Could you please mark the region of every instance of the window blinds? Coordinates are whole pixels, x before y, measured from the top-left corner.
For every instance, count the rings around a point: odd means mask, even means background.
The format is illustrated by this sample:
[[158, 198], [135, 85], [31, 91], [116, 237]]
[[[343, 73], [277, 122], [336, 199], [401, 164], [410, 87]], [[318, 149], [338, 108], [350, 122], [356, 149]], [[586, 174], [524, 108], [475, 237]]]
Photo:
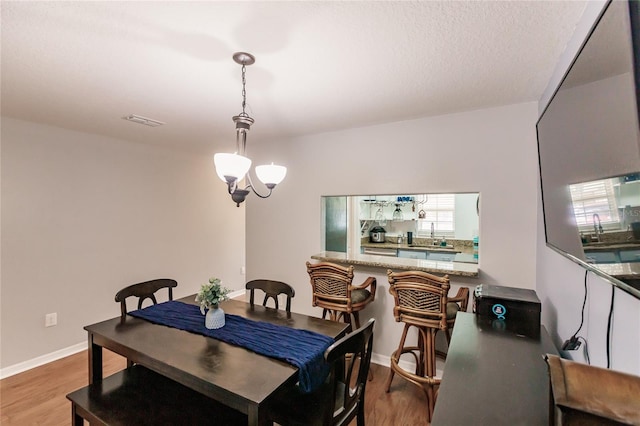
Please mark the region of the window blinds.
[[602, 225], [615, 225], [620, 222], [614, 189], [614, 179], [606, 179], [571, 185], [570, 190], [575, 218], [579, 227], [593, 227], [594, 223], [594, 214], [598, 215]]

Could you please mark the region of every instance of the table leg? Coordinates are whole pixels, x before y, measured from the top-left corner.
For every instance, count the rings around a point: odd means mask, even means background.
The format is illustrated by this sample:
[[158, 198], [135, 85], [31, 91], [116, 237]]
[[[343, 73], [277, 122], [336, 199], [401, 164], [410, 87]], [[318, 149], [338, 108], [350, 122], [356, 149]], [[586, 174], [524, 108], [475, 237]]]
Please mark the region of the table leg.
[[76, 405], [72, 403], [72, 426], [84, 426], [84, 419], [77, 412]]
[[269, 421], [267, 414], [267, 410], [257, 405], [249, 406], [248, 417], [248, 425], [253, 426], [265, 426], [267, 425], [272, 426], [273, 422]]
[[89, 379], [89, 384], [92, 384], [98, 381], [102, 380], [103, 376], [102, 347], [98, 345], [93, 342], [93, 334], [89, 333], [88, 340], [88, 357]]

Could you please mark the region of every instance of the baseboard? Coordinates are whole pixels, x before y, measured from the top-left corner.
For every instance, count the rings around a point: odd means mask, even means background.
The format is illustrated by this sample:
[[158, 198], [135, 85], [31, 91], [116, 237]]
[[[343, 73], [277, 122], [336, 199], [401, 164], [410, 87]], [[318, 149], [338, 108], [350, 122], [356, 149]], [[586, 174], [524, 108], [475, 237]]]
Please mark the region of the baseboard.
[[246, 294], [246, 289], [240, 289], [242, 290], [237, 290], [229, 293], [228, 296], [231, 299], [242, 299], [244, 302], [244, 298]]
[[[372, 353], [371, 362], [389, 368], [390, 366], [390, 355], [383, 355]], [[415, 371], [415, 362], [413, 362], [401, 359], [398, 364], [403, 369], [407, 371]], [[444, 368], [444, 361], [440, 358], [436, 358], [436, 376], [441, 378]]]
[[[388, 368], [390, 367], [390, 356], [386, 355], [386, 356], [374, 353], [372, 353], [371, 362]], [[407, 371], [411, 371], [415, 370], [415, 362], [408, 361], [400, 359], [399, 366]]]
[[372, 363], [387, 367], [391, 366], [390, 365], [390, 357], [381, 355], [380, 354], [372, 353], [371, 360]]
[[0, 379], [2, 379], [24, 372], [33, 368], [41, 366], [48, 363], [80, 352], [87, 349], [87, 341], [82, 342], [69, 347], [46, 354], [42, 356], [0, 369]]

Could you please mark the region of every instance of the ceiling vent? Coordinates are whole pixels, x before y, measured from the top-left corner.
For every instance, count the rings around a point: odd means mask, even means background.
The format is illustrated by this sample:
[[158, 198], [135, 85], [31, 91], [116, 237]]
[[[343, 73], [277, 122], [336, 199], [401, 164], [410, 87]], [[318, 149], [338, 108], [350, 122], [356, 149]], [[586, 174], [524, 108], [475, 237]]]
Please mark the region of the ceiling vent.
[[140, 116], [133, 114], [125, 116], [121, 118], [135, 123], [140, 124], [146, 125], [152, 127], [157, 127], [162, 125], [166, 123], [160, 121]]

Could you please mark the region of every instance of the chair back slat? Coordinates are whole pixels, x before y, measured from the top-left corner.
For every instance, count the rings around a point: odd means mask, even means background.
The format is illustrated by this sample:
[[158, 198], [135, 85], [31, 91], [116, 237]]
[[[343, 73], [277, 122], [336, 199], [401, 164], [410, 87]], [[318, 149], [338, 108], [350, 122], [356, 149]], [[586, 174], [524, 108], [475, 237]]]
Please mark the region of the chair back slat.
[[321, 294], [330, 295], [336, 297], [347, 297], [349, 283], [345, 282], [344, 280], [340, 280], [332, 279], [328, 277], [323, 277], [319, 276], [315, 279], [316, 293]]
[[286, 312], [291, 313], [291, 300], [295, 295], [295, 291], [289, 284], [279, 281], [263, 279], [256, 279], [248, 282], [245, 286], [247, 290], [250, 290], [250, 303], [253, 307], [255, 299], [255, 290], [258, 289], [265, 293], [262, 305], [266, 307], [269, 299], [274, 300], [275, 309], [279, 309], [278, 295], [282, 294], [286, 295]]
[[307, 262], [307, 271], [309, 275], [312, 288], [313, 296], [315, 302], [319, 298], [328, 298], [332, 301], [349, 305], [351, 297], [352, 283], [354, 275], [354, 270], [353, 266], [345, 267], [327, 262], [322, 262], [314, 264]]
[[121, 317], [124, 321], [127, 311], [126, 299], [130, 297], [138, 297], [138, 309], [142, 309], [143, 302], [148, 298], [154, 305], [158, 303], [155, 294], [159, 289], [168, 288], [168, 300], [173, 300], [173, 288], [177, 287], [177, 280], [162, 278], [164, 279], [156, 279], [131, 285], [124, 288], [117, 292], [115, 296], [115, 301], [121, 304]]
[[419, 290], [412, 288], [403, 289], [399, 285], [396, 289], [398, 296], [400, 306], [410, 307], [419, 310], [431, 311], [438, 313], [442, 313], [442, 308], [440, 303], [441, 297], [439, 293], [431, 293], [427, 291]]

